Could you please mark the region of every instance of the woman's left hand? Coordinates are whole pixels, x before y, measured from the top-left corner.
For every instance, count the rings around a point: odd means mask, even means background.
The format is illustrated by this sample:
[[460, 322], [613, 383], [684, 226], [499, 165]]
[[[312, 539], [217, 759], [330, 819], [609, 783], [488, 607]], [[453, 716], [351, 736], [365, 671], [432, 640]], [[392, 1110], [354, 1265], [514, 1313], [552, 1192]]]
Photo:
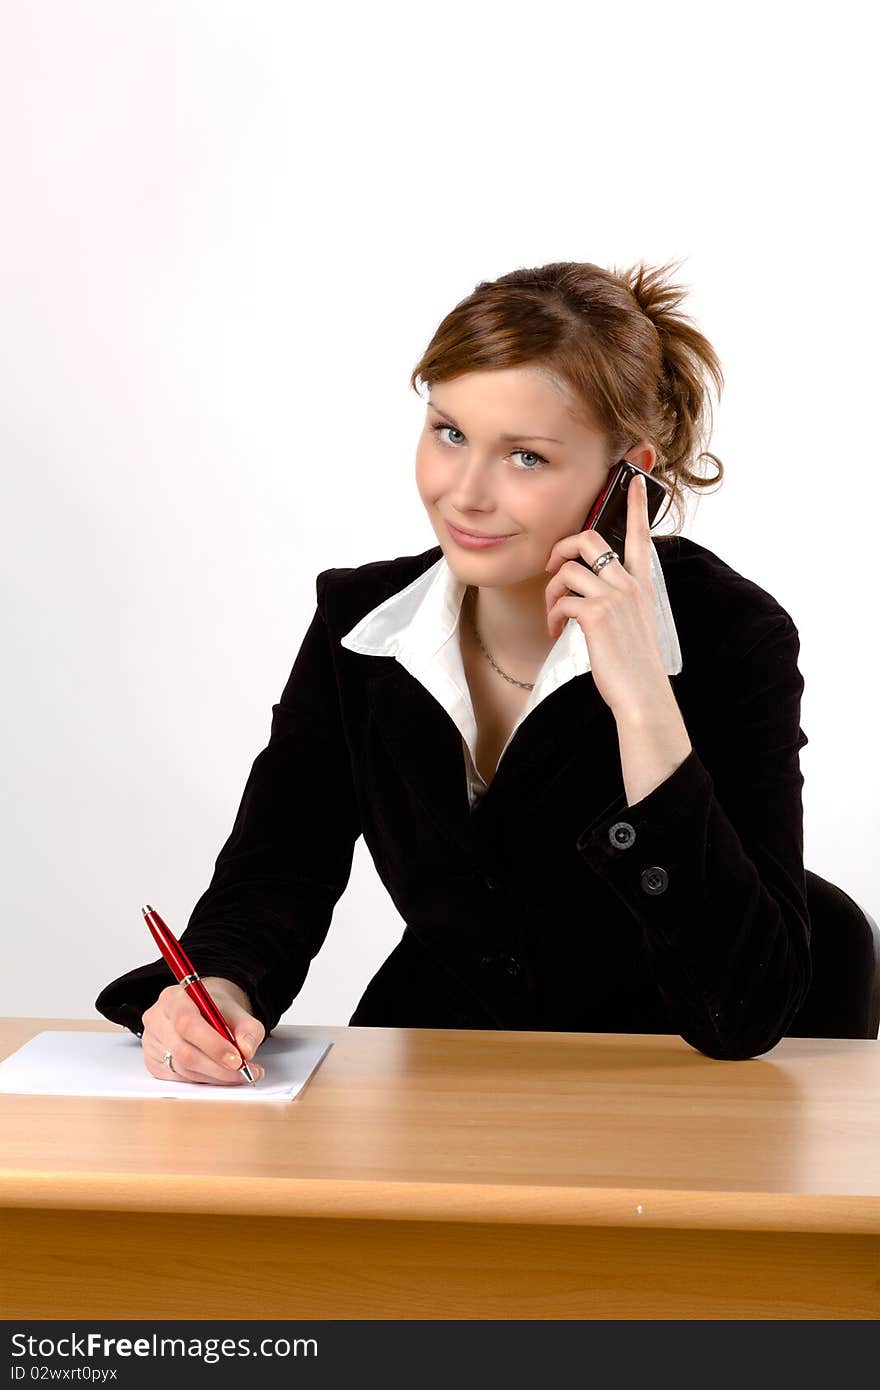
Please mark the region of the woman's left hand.
[[553, 546], [546, 569], [554, 574], [546, 590], [549, 635], [557, 639], [568, 617], [574, 617], [585, 634], [596, 688], [617, 719], [649, 713], [670, 688], [657, 636], [651, 556], [651, 541], [645, 482], [634, 478], [627, 490], [627, 522], [624, 565], [617, 559], [606, 564], [597, 575], [573, 558], [579, 554], [590, 564], [611, 547], [596, 530], [586, 530], [560, 540]]

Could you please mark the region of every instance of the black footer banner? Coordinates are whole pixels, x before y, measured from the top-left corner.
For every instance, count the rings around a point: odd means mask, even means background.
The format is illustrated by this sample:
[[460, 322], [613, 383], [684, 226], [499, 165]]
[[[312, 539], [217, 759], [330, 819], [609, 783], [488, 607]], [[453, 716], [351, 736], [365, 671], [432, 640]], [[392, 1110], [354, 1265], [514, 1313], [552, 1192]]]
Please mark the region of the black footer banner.
[[[625, 1387], [641, 1390], [663, 1363], [675, 1369], [676, 1390], [692, 1382], [681, 1353], [695, 1356], [693, 1381], [705, 1390], [707, 1380], [754, 1383], [756, 1354], [784, 1352], [789, 1375], [797, 1363], [819, 1371], [826, 1347], [828, 1374], [844, 1352], [828, 1329], [810, 1335], [802, 1322], [785, 1324], [787, 1334], [767, 1323], [693, 1322], [639, 1322], [636, 1334], [627, 1322], [519, 1321], [203, 1321], [96, 1320], [92, 1321], [4, 1321], [3, 1326], [4, 1364], [0, 1365], [0, 1388], [78, 1383], [124, 1390], [199, 1390], [204, 1387], [240, 1386], [358, 1390], [362, 1387], [462, 1390], [489, 1382], [506, 1390], [521, 1386], [536, 1390], [555, 1390], [556, 1386]], [[851, 1361], [859, 1335], [852, 1322], [846, 1325], [846, 1359]], [[720, 1362], [724, 1375], [705, 1369]]]

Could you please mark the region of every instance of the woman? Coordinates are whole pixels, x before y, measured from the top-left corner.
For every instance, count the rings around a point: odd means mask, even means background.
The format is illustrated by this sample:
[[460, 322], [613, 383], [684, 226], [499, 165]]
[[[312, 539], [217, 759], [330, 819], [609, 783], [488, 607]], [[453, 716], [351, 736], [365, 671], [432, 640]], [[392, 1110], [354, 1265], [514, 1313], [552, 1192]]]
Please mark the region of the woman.
[[[682, 495], [722, 478], [722, 464], [699, 446], [710, 417], [707, 379], [720, 391], [724, 377], [712, 346], [677, 308], [683, 294], [644, 264], [621, 273], [582, 263], [556, 263], [483, 282], [443, 320], [411, 378], [431, 391], [415, 464], [419, 491], [439, 544], [424, 553], [319, 573], [316, 610], [274, 714], [269, 742], [254, 763], [232, 831], [181, 940], [250, 1060], [300, 989], [349, 877], [355, 840], [361, 833], [407, 928], [351, 1016], [354, 1025], [672, 1032], [713, 1058], [748, 1058], [767, 1051], [782, 1037], [807, 993], [811, 972], [803, 856], [799, 644], [796, 626], [773, 596], [679, 533], [651, 538], [643, 483], [629, 487], [623, 562], [598, 532], [581, 528], [612, 467], [624, 457], [667, 484], [680, 517]], [[96, 1008], [141, 1035], [145, 1065], [155, 1077], [241, 1085], [240, 1063], [159, 961], [133, 970], [103, 989]], [[708, 481], [694, 470], [705, 456], [719, 469]]]

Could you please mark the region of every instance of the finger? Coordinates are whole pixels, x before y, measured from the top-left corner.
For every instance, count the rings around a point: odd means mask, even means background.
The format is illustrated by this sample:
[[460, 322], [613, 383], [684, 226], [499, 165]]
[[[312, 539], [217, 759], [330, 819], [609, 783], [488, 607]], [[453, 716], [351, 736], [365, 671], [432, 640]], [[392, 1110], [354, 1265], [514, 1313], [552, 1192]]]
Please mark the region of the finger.
[[[247, 1081], [242, 1071], [224, 1067], [216, 1067], [213, 1062], [179, 1039], [176, 1044], [158, 1037], [154, 1032], [145, 1031], [143, 1037], [143, 1049], [145, 1065], [155, 1078], [166, 1080], [172, 1077], [179, 1080], [218, 1085], [236, 1085]], [[263, 1068], [254, 1062], [250, 1067], [255, 1079], [260, 1079], [264, 1074]], [[171, 1052], [172, 1067], [168, 1065], [164, 1059], [166, 1052]]]
[[579, 555], [590, 560], [610, 547], [604, 538], [596, 529], [588, 528], [562, 537], [556, 541], [550, 551], [545, 569], [550, 572], [557, 568], [565, 559], [574, 558]]
[[545, 569], [548, 572], [553, 573], [567, 559], [582, 553], [581, 544], [584, 537], [596, 535], [591, 531], [583, 531], [561, 538], [552, 546]]
[[[234, 1085], [245, 1079], [239, 1058], [235, 1068], [218, 1063], [174, 1034], [160, 1035], [145, 1030], [143, 1037], [145, 1063], [153, 1075], [162, 1079], [174, 1078], [220, 1085]], [[173, 1068], [168, 1066], [164, 1059], [166, 1052], [170, 1052]], [[263, 1071], [253, 1064], [251, 1070], [255, 1076]]]
[[213, 995], [229, 1025], [244, 1056], [250, 1060], [265, 1039], [265, 1029], [262, 1023], [241, 1006], [237, 999], [223, 995], [221, 990]]
[[[151, 1028], [164, 1048], [174, 1052], [176, 1067], [179, 1059], [180, 1068], [200, 1072], [204, 1071], [213, 1076], [220, 1077], [240, 1068], [241, 1060], [227, 1038], [221, 1035], [202, 1015], [196, 1004], [181, 986], [169, 986], [157, 1000], [158, 1017], [150, 1022]], [[198, 1065], [192, 1064], [195, 1056], [200, 1059]]]
[[[184, 991], [182, 1001], [173, 1010], [173, 1021], [177, 1035], [198, 1053], [210, 1059], [217, 1068], [224, 1070], [237, 1070], [242, 1064], [241, 1056], [225, 1035], [221, 1035], [203, 1016], [195, 1003]], [[180, 1059], [186, 1065], [185, 1057]]]
[[[147, 1069], [156, 1079], [164, 1081], [170, 1080], [218, 1086], [236, 1086], [242, 1084], [248, 1084], [243, 1072], [229, 1073], [218, 1079], [206, 1073], [185, 1068], [180, 1065], [177, 1054], [173, 1054], [173, 1071], [161, 1059], [145, 1053], [145, 1062]], [[262, 1073], [261, 1069], [251, 1067], [256, 1079], [258, 1070]]]
[[[210, 978], [202, 982], [228, 1025], [245, 1060], [252, 1058], [265, 1038], [265, 1029], [262, 1023], [243, 1007], [237, 996], [227, 991], [222, 980]], [[183, 990], [183, 997], [194, 1007], [192, 1028], [188, 1031], [179, 1030], [194, 1043], [217, 1059], [216, 1046], [224, 1055], [229, 1045], [228, 1040], [219, 1034], [210, 1022], [205, 1019], [194, 1000]], [[179, 999], [179, 995], [173, 998], [173, 1002]]]
[[557, 600], [573, 589], [582, 596], [588, 596], [596, 590], [592, 587], [599, 577], [593, 574], [586, 566], [575, 561], [565, 561], [545, 588], [545, 603], [549, 614]]
[[[236, 999], [218, 990], [211, 995], [236, 1040], [234, 1044], [205, 1019], [195, 1002], [186, 994], [187, 1001], [192, 1007], [178, 1023], [177, 1030], [184, 1044], [189, 1044], [195, 1049], [197, 1056], [204, 1055], [211, 1059], [212, 1064], [224, 1072], [240, 1073], [243, 1063], [247, 1061], [256, 1080], [264, 1076], [264, 1068], [251, 1060], [265, 1036], [265, 1029], [261, 1023], [247, 1012]], [[201, 1060], [190, 1061], [190, 1069], [202, 1071]]]
[[202, 1016], [193, 1000], [179, 987], [171, 986], [162, 993], [154, 1006], [143, 1014], [145, 1044], [158, 1051], [160, 1065], [162, 1053], [166, 1050], [172, 1052], [175, 1070], [180, 1073], [191, 1073], [202, 1079], [209, 1077], [218, 1082], [238, 1074], [242, 1065], [241, 1057], [226, 1038], [222, 1036]]
[[590, 529], [571, 536], [561, 538], [552, 548], [548, 562], [544, 569], [549, 572], [558, 571], [567, 560], [581, 558], [589, 566], [602, 554], [614, 548], [598, 531]]
[[627, 490], [627, 518], [624, 560], [624, 568], [631, 574], [642, 577], [650, 570], [649, 546], [651, 542], [650, 525], [648, 516], [647, 489], [645, 479], [639, 475], [634, 475]]
[[555, 641], [560, 636], [570, 618], [578, 618], [578, 596], [566, 593], [558, 598], [552, 610], [548, 615], [548, 624], [551, 636]]
[[584, 535], [595, 538], [585, 548], [587, 553], [581, 557], [587, 563], [581, 563], [577, 560], [564, 560], [545, 588], [545, 605], [549, 614], [553, 606], [560, 597], [566, 596], [585, 597], [598, 596], [602, 591], [596, 587], [598, 583], [605, 587], [609, 584], [619, 586], [618, 567], [615, 563], [603, 568], [599, 575], [595, 574], [590, 567], [600, 555], [612, 549], [597, 532], [588, 532]]

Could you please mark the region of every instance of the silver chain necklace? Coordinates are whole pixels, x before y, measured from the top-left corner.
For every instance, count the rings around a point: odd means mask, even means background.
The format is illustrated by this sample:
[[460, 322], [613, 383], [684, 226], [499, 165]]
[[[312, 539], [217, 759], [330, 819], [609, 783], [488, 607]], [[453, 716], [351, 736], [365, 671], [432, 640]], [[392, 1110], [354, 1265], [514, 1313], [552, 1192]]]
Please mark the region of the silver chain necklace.
[[518, 680], [501, 670], [484, 645], [476, 625], [474, 614], [476, 595], [476, 590], [470, 587], [467, 591], [467, 596], [470, 600], [467, 606], [467, 617], [481, 649], [495, 671], [510, 683], [528, 690], [534, 690], [534, 683], [529, 683]]

